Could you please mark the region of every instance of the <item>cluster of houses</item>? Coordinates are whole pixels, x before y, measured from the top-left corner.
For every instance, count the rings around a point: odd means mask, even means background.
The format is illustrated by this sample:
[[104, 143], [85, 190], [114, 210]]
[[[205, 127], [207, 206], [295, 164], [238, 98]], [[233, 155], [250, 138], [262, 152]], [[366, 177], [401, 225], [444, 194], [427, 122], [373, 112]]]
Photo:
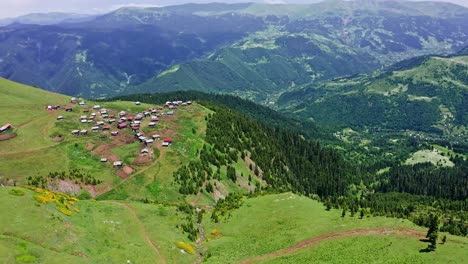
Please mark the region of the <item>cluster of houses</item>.
[[12, 125], [11, 127], [11, 124], [8, 123], [6, 124], [1, 127], [0, 128], [0, 133], [4, 133], [3, 132], [8, 130], [11, 129]]
[[[101, 131], [110, 131], [111, 136], [119, 136], [119, 130], [122, 130], [130, 128], [134, 133], [136, 139], [145, 144], [145, 147], [140, 152], [141, 155], [149, 154], [150, 150], [148, 147], [152, 146], [155, 141], [161, 140], [161, 136], [158, 134], [154, 134], [151, 136], [146, 136], [140, 131], [143, 119], [149, 119], [149, 123], [147, 123], [147, 127], [151, 128], [155, 128], [160, 119], [163, 115], [174, 116], [174, 111], [180, 106], [192, 105], [191, 101], [184, 102], [182, 101], [168, 101], [162, 106], [158, 106], [155, 108], [150, 108], [146, 111], [135, 114], [130, 114], [124, 111], [114, 114], [103, 108], [99, 105], [95, 105], [91, 108], [94, 110], [87, 109], [83, 109], [84, 114], [79, 119], [82, 124], [92, 124], [90, 131], [94, 133], [97, 133]], [[71, 131], [72, 135], [76, 136], [89, 134], [87, 129], [76, 129]], [[162, 147], [169, 147], [173, 141], [170, 137], [163, 138]], [[82, 101], [78, 102], [77, 98], [71, 98], [70, 103], [84, 106], [86, 102]], [[120, 168], [124, 165], [122, 161], [116, 161], [112, 164], [114, 168]], [[52, 105], [47, 108], [51, 110], [56, 110], [61, 107], [57, 105]], [[64, 111], [73, 111], [73, 107], [66, 107]], [[109, 161], [106, 157], [99, 160], [104, 163]], [[58, 116], [56, 120], [63, 120], [64, 116]], [[135, 105], [141, 105], [141, 102], [135, 102]], [[113, 126], [117, 129], [111, 131], [111, 126]], [[169, 110], [165, 113], [162, 112], [165, 108]]]

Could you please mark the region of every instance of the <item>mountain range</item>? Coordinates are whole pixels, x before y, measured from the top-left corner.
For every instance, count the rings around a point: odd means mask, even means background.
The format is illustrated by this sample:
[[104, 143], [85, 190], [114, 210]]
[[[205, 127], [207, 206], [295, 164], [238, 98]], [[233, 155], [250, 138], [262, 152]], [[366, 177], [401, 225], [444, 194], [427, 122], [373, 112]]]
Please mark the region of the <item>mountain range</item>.
[[125, 8], [97, 17], [90, 21], [49, 25], [35, 25], [13, 24], [0, 29], [0, 76], [66, 94], [98, 98], [140, 92], [155, 92], [193, 89], [234, 94], [262, 102], [275, 102], [280, 94], [292, 88], [338, 77], [371, 72], [416, 55], [452, 53], [467, 45], [468, 30], [463, 26], [467, 24], [468, 9], [453, 4], [386, 1], [329, 1], [321, 3], [304, 5], [268, 5], [255, 3], [237, 4], [192, 4], [154, 8]]

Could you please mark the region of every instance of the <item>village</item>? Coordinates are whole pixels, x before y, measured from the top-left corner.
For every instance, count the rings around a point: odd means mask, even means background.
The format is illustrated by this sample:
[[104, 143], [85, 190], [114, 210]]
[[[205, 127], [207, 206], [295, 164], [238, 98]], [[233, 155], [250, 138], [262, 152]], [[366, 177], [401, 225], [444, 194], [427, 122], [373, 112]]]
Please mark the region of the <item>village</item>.
[[[56, 118], [57, 122], [72, 122], [77, 127], [70, 131], [71, 136], [76, 137], [87, 137], [97, 135], [101, 140], [110, 139], [111, 143], [107, 145], [101, 145], [93, 151], [94, 155], [99, 156], [101, 163], [107, 163], [111, 164], [113, 168], [118, 169], [117, 175], [124, 178], [135, 170], [129, 164], [125, 164], [121, 158], [111, 152], [112, 148], [120, 144], [131, 144], [138, 141], [140, 145], [139, 157], [135, 159], [134, 164], [144, 164], [152, 162], [155, 156], [154, 152], [154, 148], [158, 148], [160, 152], [165, 148], [170, 147], [173, 142], [172, 134], [168, 133], [165, 135], [158, 132], [161, 120], [165, 119], [169, 120], [175, 118], [175, 113], [179, 107], [187, 107], [193, 104], [191, 101], [168, 101], [162, 106], [150, 107], [144, 111], [136, 112], [119, 111], [102, 107], [98, 104], [89, 105], [83, 100], [79, 100], [73, 96], [70, 100], [71, 106], [47, 105], [46, 110], [51, 113], [55, 112], [58, 114]], [[72, 113], [80, 113], [73, 117], [69, 115], [60, 115], [60, 111]], [[141, 102], [136, 101], [134, 106], [141, 106]], [[92, 150], [95, 144], [90, 144], [88, 150]]]

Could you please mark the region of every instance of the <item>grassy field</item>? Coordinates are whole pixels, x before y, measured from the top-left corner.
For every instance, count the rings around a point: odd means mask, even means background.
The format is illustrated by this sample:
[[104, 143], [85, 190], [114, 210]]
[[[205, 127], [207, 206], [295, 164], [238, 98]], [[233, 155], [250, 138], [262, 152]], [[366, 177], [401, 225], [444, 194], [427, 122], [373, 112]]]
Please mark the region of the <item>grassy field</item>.
[[[81, 212], [75, 212], [70, 216], [66, 216], [55, 209], [53, 204], [38, 204], [33, 198], [34, 192], [26, 189], [16, 188], [25, 191], [25, 196], [15, 196], [8, 193], [13, 187], [0, 187], [0, 206], [6, 214], [0, 221], [0, 255], [5, 256], [6, 263], [13, 263], [18, 259], [30, 257], [35, 259], [36, 263], [119, 263], [128, 260], [132, 263], [194, 263], [196, 256], [184, 252], [177, 246], [177, 242], [183, 242], [195, 247], [176, 226], [182, 222], [183, 215], [173, 207], [156, 204], [145, 204], [140, 202], [90, 201], [77, 201], [74, 206]], [[332, 233], [379, 228], [409, 228], [423, 237], [426, 230], [418, 227], [406, 220], [380, 217], [341, 217], [341, 212], [337, 210], [325, 211], [323, 205], [308, 198], [287, 193], [245, 199], [240, 209], [230, 212], [229, 217], [216, 224], [209, 219], [209, 214], [205, 215], [203, 225], [205, 232], [205, 240], [202, 245], [206, 263], [239, 263], [245, 260], [291, 247], [303, 241]], [[439, 246], [436, 252], [422, 253], [418, 252], [427, 246], [416, 237], [410, 237], [396, 233], [361, 235], [326, 239], [293, 252], [266, 259], [257, 263], [307, 263], [313, 262], [354, 263], [370, 262], [381, 263], [420, 263], [430, 261], [434, 263], [464, 263], [459, 259], [465, 252], [468, 239], [449, 235], [447, 243]], [[157, 250], [152, 249], [148, 238]]]
[[[341, 218], [341, 211], [336, 210], [326, 211], [323, 205], [308, 198], [288, 193], [276, 195], [269, 195], [246, 200], [241, 208], [232, 212], [229, 219], [218, 224], [211, 223], [210, 219], [205, 219], [205, 233], [209, 233], [212, 229], [217, 229], [220, 237], [205, 244], [209, 249], [211, 256], [206, 259], [207, 263], [238, 263], [249, 258], [277, 251], [293, 246], [302, 241], [329, 233], [342, 232], [355, 229], [384, 228], [408, 228], [419, 230], [424, 234], [425, 230], [408, 221], [394, 218], [376, 217], [366, 217], [362, 219], [348, 216]], [[354, 252], [350, 250], [350, 261], [363, 263], [358, 258], [369, 259], [374, 257], [375, 252], [380, 252], [377, 247], [374, 251], [369, 250], [374, 242], [380, 245], [387, 245], [393, 241], [393, 245], [382, 251], [383, 255], [387, 252], [399, 256], [394, 258], [395, 261], [417, 257], [419, 261], [434, 259], [440, 262], [453, 258], [450, 254], [455, 253], [460, 254], [462, 249], [466, 249], [467, 239], [462, 239], [464, 245], [443, 245], [450, 250], [442, 249], [434, 253], [419, 253], [420, 249], [424, 248], [428, 245], [415, 238], [395, 237], [391, 235], [380, 235], [373, 237], [367, 243], [366, 237], [357, 239], [362, 242], [363, 251]], [[347, 253], [343, 253], [343, 257], [333, 250], [337, 246], [350, 244], [353, 238], [345, 238], [324, 242], [317, 245], [324, 249], [319, 252], [313, 251], [314, 245], [306, 249], [288, 257], [285, 261], [277, 260], [273, 263], [310, 263], [310, 261], [305, 261], [309, 255], [316, 257], [319, 261], [346, 260]], [[355, 251], [360, 248], [359, 243], [353, 247]], [[406, 250], [399, 252], [403, 246]]]
[[438, 166], [449, 167], [450, 167], [454, 166], [453, 162], [449, 160], [449, 159], [446, 155], [445, 156], [443, 151], [436, 149], [432, 149], [434, 150], [421, 150], [414, 153], [413, 154], [408, 160], [406, 160], [405, 164], [411, 165], [419, 163], [428, 162]]
[[145, 237], [146, 232], [151, 241], [161, 253], [168, 263], [191, 263], [194, 255], [182, 254], [176, 246], [177, 242], [189, 242], [176, 227], [179, 220], [175, 208], [149, 204], [133, 203], [128, 204], [136, 213], [138, 220], [126, 205], [108, 202], [80, 201], [74, 204], [81, 211], [68, 216], [57, 211], [52, 204], [38, 204], [33, 198], [34, 192], [23, 188], [14, 188], [25, 191], [25, 196], [15, 196], [8, 193], [12, 188], [8, 187], [0, 187], [0, 207], [3, 213], [0, 219], [0, 254], [2, 258], [2, 263], [22, 263], [18, 259], [24, 257], [34, 258], [36, 263], [160, 263], [158, 254], [152, 249]]
[[466, 255], [466, 245], [462, 245], [449, 242], [443, 245], [438, 245], [437, 252], [425, 253], [420, 253], [419, 250], [425, 246], [425, 243], [419, 242], [417, 238], [394, 235], [369, 235], [367, 236], [353, 237], [324, 241], [320, 243], [306, 248], [294, 253], [271, 259], [257, 262], [266, 264], [281, 263], [350, 263], [466, 263], [460, 256]]

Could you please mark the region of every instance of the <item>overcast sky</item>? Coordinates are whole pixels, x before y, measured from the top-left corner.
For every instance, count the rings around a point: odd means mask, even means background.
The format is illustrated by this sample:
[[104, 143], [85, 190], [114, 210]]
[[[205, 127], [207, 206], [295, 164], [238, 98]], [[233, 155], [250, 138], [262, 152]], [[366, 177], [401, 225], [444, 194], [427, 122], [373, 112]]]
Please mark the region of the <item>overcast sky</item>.
[[[0, 0], [0, 18], [14, 17], [31, 13], [58, 12], [68, 12], [89, 14], [104, 13], [118, 8], [124, 6], [155, 6], [172, 5], [193, 2], [201, 3], [216, 2], [238, 3], [241, 2], [257, 2], [280, 3], [298, 3], [317, 2], [317, 0]], [[468, 7], [468, 0], [442, 0], [444, 1], [457, 3]]]

